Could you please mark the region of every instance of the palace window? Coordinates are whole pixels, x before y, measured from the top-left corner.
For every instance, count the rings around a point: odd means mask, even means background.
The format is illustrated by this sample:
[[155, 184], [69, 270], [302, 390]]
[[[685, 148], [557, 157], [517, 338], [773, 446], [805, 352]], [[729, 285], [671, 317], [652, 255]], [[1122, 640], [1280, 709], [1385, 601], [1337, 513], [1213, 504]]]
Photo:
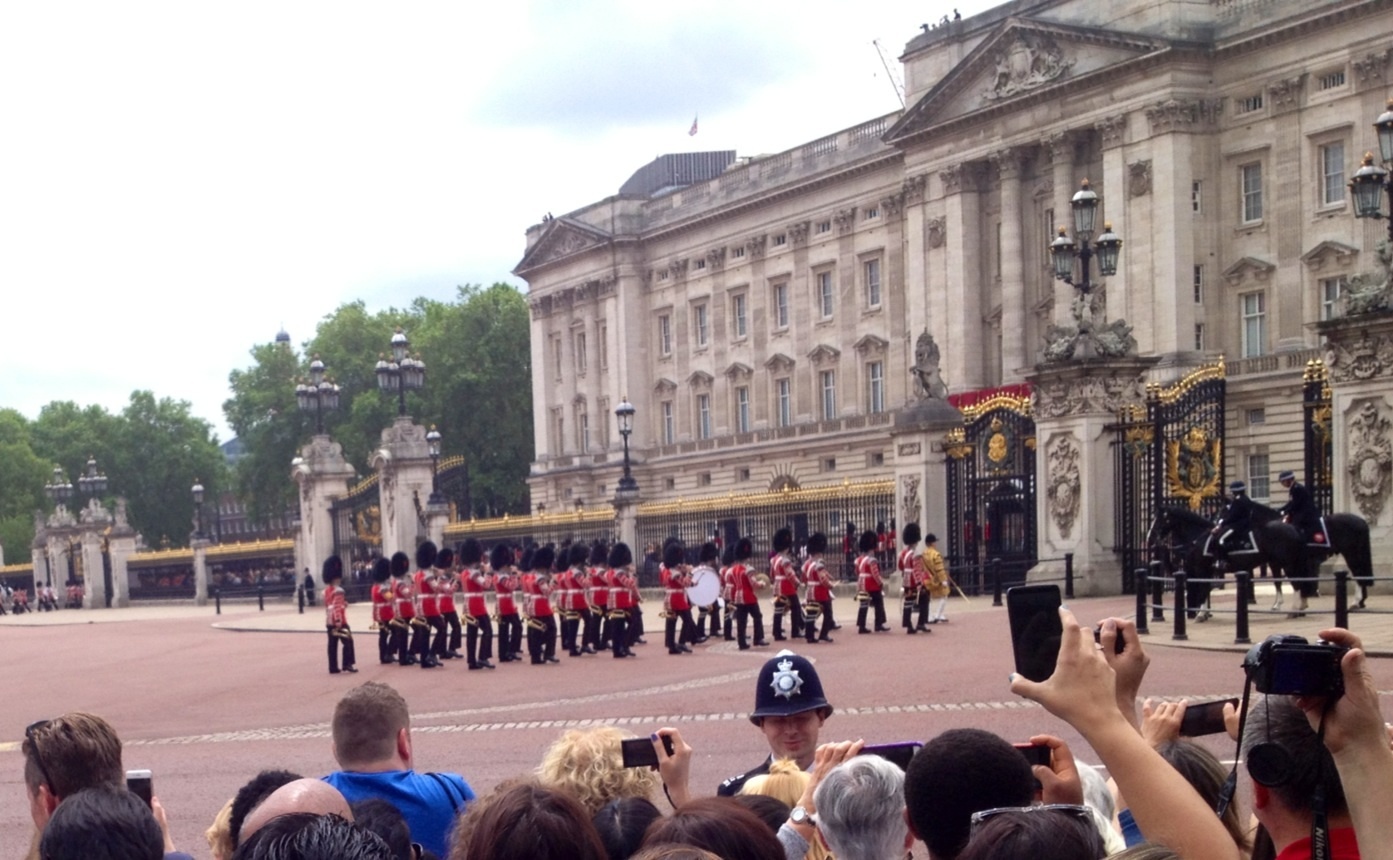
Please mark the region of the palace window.
[[784, 329], [789, 327], [788, 288], [786, 282], [773, 285], [772, 296], [774, 311], [774, 321], [776, 329]]
[[820, 315], [824, 319], [830, 319], [833, 315], [835, 304], [835, 293], [833, 283], [833, 274], [831, 270], [826, 270], [815, 274], [816, 291]]
[[1240, 166], [1240, 184], [1242, 221], [1246, 224], [1260, 222], [1263, 218], [1262, 164], [1256, 162]]
[[750, 431], [750, 392], [748, 386], [740, 386], [735, 389], [736, 423], [737, 432], [746, 433]]
[[1347, 286], [1347, 280], [1344, 276], [1332, 277], [1319, 280], [1321, 306], [1320, 317], [1322, 321], [1334, 319], [1338, 312], [1340, 299]]
[[826, 370], [819, 373], [821, 395], [822, 419], [828, 421], [833, 420], [837, 417], [836, 400], [836, 374], [834, 370]]
[[672, 338], [671, 317], [667, 314], [663, 314], [658, 317], [658, 340], [659, 352], [661, 356], [670, 356], [672, 353]]
[[708, 309], [705, 303], [694, 305], [694, 332], [696, 344], [699, 348], [707, 346], [709, 338], [709, 328]]
[[783, 427], [792, 426], [791, 381], [787, 377], [776, 380], [776, 411], [778, 422], [778, 426]]
[[665, 400], [660, 404], [661, 416], [663, 444], [670, 445], [675, 443], [676, 435], [674, 403], [670, 400]]
[[884, 364], [881, 360], [867, 363], [868, 413], [880, 413], [885, 411], [884, 388]]
[[1270, 471], [1269, 455], [1265, 453], [1247, 455], [1247, 477], [1248, 491], [1251, 498], [1260, 499], [1268, 499], [1270, 495]]
[[1240, 295], [1241, 323], [1241, 357], [1246, 358], [1260, 356], [1265, 353], [1266, 337], [1266, 324], [1265, 293], [1257, 292]]
[[712, 435], [712, 430], [710, 400], [710, 395], [704, 393], [697, 396], [698, 435], [700, 439], [709, 439]]
[[880, 267], [881, 261], [877, 259], [872, 259], [864, 262], [863, 270], [866, 305], [868, 309], [878, 309], [881, 305], [881, 276]]
[[743, 338], [747, 336], [748, 330], [748, 319], [747, 306], [748, 302], [746, 294], [741, 293], [732, 296], [732, 312], [733, 330], [735, 338]]
[[1202, 304], [1203, 300], [1204, 272], [1204, 265], [1193, 265], [1193, 299], [1196, 304]]
[[1332, 206], [1342, 204], [1345, 199], [1345, 148], [1342, 140], [1319, 146], [1319, 161], [1321, 173], [1320, 201], [1323, 206]]
[[587, 341], [585, 332], [575, 332], [574, 340], [575, 360], [577, 373], [582, 375], [586, 372], [587, 366]]

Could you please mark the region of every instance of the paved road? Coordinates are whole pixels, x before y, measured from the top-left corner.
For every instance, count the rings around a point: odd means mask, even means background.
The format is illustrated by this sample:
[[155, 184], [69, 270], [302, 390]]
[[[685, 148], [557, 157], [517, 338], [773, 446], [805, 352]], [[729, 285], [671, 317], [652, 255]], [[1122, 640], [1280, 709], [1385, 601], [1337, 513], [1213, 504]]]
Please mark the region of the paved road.
[[[0, 788], [9, 802], [0, 805], [0, 859], [22, 856], [32, 827], [28, 819], [17, 743], [27, 723], [70, 710], [91, 710], [110, 719], [126, 742], [125, 765], [152, 769], [157, 793], [170, 811], [178, 847], [208, 856], [201, 834], [224, 801], [259, 768], [277, 766], [316, 776], [333, 769], [327, 722], [342, 691], [366, 680], [385, 680], [401, 691], [411, 705], [418, 766], [462, 772], [479, 792], [535, 767], [545, 747], [567, 727], [614, 722], [641, 734], [661, 725], [677, 725], [697, 750], [692, 779], [699, 790], [712, 790], [719, 781], [760, 761], [767, 751], [761, 735], [747, 721], [758, 667], [775, 649], [735, 650], [733, 643], [711, 641], [692, 656], [669, 657], [652, 631], [637, 660], [615, 661], [607, 655], [564, 660], [560, 666], [502, 665], [494, 672], [470, 672], [456, 661], [439, 670], [377, 665], [366, 621], [355, 619], [364, 660], [359, 674], [330, 676], [325, 670], [322, 628], [316, 611], [301, 616], [288, 607], [226, 606], [221, 617], [208, 608], [149, 607], [0, 618], [0, 643], [10, 679], [0, 700]], [[930, 635], [854, 634], [851, 600], [839, 600], [837, 643], [803, 648], [816, 664], [836, 712], [824, 729], [823, 740], [860, 736], [874, 742], [929, 738], [948, 728], [975, 725], [1019, 741], [1041, 731], [1056, 732], [1079, 747], [1082, 759], [1095, 760], [1073, 732], [1037, 707], [1012, 697], [1007, 687], [1012, 658], [1004, 611], [976, 598], [950, 606], [952, 621]], [[1206, 698], [1237, 694], [1241, 687], [1240, 654], [1193, 646], [1231, 647], [1232, 623], [1216, 621], [1192, 626], [1188, 648], [1171, 647], [1169, 628], [1154, 625], [1146, 643], [1154, 658], [1145, 692], [1156, 696]], [[1133, 610], [1128, 597], [1072, 601], [1072, 607], [1085, 623]], [[1275, 618], [1252, 631], [1255, 639], [1278, 630], [1311, 635], [1329, 622], [1315, 616], [1302, 619]], [[1365, 613], [1351, 625], [1393, 651], [1393, 622]], [[1393, 689], [1393, 661], [1374, 661], [1380, 689]], [[1229, 759], [1233, 751], [1215, 742], [1214, 750]]]

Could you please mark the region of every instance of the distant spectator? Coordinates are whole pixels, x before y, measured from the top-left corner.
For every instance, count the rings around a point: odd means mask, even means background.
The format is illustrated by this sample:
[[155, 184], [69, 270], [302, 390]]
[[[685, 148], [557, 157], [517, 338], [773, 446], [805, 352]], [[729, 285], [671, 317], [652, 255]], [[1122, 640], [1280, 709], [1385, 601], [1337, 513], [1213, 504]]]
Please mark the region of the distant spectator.
[[165, 844], [163, 833], [149, 806], [123, 786], [100, 785], [77, 792], [68, 797], [53, 813], [44, 829], [39, 850], [41, 860], [162, 860]]

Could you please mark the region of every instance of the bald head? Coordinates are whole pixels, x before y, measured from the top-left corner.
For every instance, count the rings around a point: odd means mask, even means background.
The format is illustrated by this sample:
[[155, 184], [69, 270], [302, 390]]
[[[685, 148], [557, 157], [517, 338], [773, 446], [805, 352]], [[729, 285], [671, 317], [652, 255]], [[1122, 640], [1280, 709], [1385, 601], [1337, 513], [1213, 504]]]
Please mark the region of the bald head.
[[349, 804], [338, 790], [319, 779], [302, 778], [288, 783], [275, 791], [249, 813], [240, 832], [240, 841], [244, 842], [254, 833], [272, 819], [289, 813], [307, 813], [317, 815], [336, 814], [349, 821], [354, 820]]

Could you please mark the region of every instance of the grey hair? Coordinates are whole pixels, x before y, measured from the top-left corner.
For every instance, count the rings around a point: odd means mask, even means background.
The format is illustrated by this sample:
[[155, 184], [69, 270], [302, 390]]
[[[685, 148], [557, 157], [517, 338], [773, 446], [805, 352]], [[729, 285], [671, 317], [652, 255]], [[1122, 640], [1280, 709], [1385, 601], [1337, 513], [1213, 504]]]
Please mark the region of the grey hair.
[[1096, 767], [1079, 762], [1077, 768], [1081, 780], [1085, 803], [1102, 814], [1104, 818], [1110, 821], [1115, 813], [1115, 800], [1107, 785], [1106, 780]]
[[819, 830], [837, 860], [896, 860], [903, 857], [908, 830], [904, 815], [904, 773], [898, 766], [879, 756], [866, 755], [853, 758], [836, 767], [824, 779], [813, 793]]

